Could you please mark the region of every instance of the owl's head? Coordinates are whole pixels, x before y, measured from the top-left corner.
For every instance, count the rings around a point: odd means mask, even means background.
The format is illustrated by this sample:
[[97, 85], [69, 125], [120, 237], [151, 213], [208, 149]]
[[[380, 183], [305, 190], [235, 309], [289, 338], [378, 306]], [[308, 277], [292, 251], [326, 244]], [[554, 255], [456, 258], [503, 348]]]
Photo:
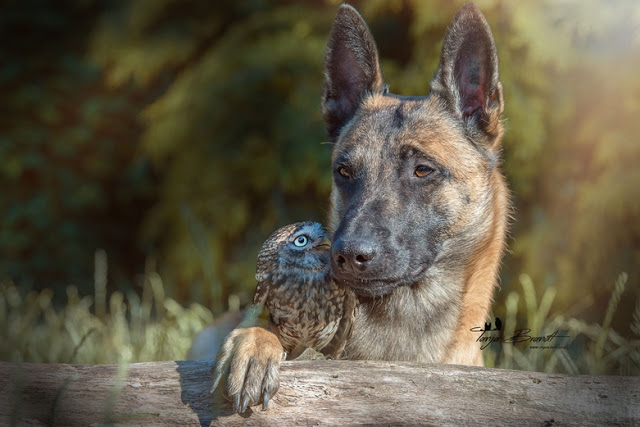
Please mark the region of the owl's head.
[[308, 221], [287, 225], [274, 232], [264, 243], [258, 255], [256, 278], [259, 282], [268, 278], [284, 277], [299, 277], [303, 275], [321, 275], [328, 274], [330, 249], [331, 245], [327, 234], [320, 223]]

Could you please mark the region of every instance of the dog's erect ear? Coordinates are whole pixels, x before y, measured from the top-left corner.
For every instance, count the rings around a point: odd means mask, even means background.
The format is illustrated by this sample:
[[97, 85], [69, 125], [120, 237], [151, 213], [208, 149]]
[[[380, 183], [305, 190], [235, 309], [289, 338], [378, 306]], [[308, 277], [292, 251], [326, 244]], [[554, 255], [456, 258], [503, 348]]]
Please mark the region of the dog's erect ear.
[[497, 51], [490, 28], [485, 18], [476, 5], [469, 3], [461, 8], [451, 22], [445, 33], [439, 67], [431, 83], [431, 91], [446, 101], [447, 105], [456, 116], [461, 118], [470, 131], [481, 131], [485, 133], [490, 144], [499, 143], [502, 132], [500, 117], [504, 109], [502, 87], [499, 80]]
[[383, 91], [384, 86], [380, 69], [377, 49], [372, 35], [365, 22], [358, 12], [351, 6], [343, 4], [339, 9], [330, 34], [325, 55], [325, 79], [322, 100], [322, 111], [331, 142], [336, 140], [342, 127], [353, 117], [363, 99], [369, 94]]

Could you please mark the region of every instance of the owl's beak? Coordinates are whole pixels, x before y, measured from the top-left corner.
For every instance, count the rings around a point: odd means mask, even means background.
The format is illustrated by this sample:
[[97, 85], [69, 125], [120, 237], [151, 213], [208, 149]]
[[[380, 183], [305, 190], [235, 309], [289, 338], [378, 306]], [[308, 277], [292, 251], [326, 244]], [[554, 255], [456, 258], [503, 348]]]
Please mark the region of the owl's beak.
[[330, 250], [331, 246], [331, 242], [329, 239], [325, 239], [323, 240], [318, 242], [313, 246], [314, 248], [315, 249], [323, 251], [327, 251]]

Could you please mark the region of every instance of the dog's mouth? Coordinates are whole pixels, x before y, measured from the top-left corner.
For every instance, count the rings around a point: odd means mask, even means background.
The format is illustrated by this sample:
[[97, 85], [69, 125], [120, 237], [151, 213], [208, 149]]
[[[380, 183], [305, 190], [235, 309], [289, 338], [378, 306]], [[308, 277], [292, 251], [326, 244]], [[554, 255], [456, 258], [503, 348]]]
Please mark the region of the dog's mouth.
[[429, 267], [430, 263], [422, 263], [412, 270], [408, 274], [388, 277], [356, 277], [346, 274], [340, 274], [334, 275], [335, 279], [340, 283], [349, 287], [359, 296], [372, 298], [383, 296], [402, 286], [412, 286], [421, 280]]

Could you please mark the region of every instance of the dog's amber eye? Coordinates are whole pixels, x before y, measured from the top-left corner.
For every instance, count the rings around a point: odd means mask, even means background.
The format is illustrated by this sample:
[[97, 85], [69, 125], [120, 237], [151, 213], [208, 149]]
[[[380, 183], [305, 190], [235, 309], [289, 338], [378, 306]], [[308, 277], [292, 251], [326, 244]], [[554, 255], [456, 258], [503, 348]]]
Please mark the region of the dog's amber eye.
[[415, 175], [418, 177], [422, 178], [427, 176], [433, 172], [433, 169], [427, 166], [423, 165], [420, 165], [416, 167], [415, 171]]
[[344, 167], [340, 167], [338, 170], [339, 174], [344, 177], [346, 178], [350, 178], [351, 176], [348, 170]]

